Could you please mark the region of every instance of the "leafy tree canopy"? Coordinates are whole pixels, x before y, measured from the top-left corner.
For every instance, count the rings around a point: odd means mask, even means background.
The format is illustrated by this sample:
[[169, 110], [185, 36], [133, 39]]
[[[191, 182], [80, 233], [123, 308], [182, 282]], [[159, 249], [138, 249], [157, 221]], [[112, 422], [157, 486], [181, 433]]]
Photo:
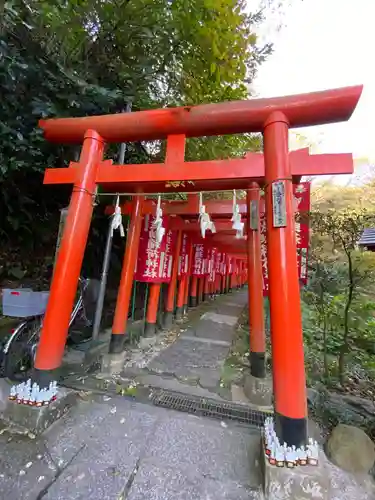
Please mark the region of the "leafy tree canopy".
[[[37, 126], [40, 117], [75, 116], [121, 112], [129, 102], [133, 110], [249, 98], [250, 86], [258, 67], [271, 51], [271, 45], [258, 42], [257, 31], [263, 20], [263, 12], [249, 12], [245, 0], [54, 0], [7, 0], [0, 5], [0, 81], [2, 104], [0, 123], [0, 237], [24, 248], [31, 244], [55, 240], [59, 209], [67, 203], [69, 189], [42, 186], [42, 174], [47, 167], [65, 165], [77, 152], [70, 147], [53, 145], [46, 142]], [[217, 158], [242, 154], [249, 149], [259, 149], [260, 138], [248, 135], [188, 140], [187, 157], [198, 159]], [[137, 162], [153, 155], [140, 145], [132, 144], [128, 149], [126, 161]], [[163, 144], [154, 150], [160, 156], [163, 151]], [[110, 149], [107, 154], [114, 157], [116, 149]]]

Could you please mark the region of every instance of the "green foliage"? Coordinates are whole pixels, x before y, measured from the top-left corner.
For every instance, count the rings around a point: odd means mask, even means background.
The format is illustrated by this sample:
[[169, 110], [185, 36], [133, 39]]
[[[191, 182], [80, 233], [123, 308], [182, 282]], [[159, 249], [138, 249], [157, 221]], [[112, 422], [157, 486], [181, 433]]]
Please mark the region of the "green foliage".
[[[77, 149], [49, 144], [43, 138], [36, 122], [42, 117], [77, 116], [120, 112], [130, 102], [133, 110], [248, 98], [249, 87], [258, 66], [271, 51], [270, 45], [259, 45], [256, 34], [257, 28], [262, 21], [261, 12], [247, 14], [244, 0], [111, 0], [104, 2], [100, 0], [50, 1], [42, 0], [5, 0], [0, 11], [0, 83], [2, 102], [0, 127], [0, 238], [13, 246], [11, 252], [0, 255], [0, 270], [15, 267], [22, 258], [21, 254], [42, 243], [45, 250], [39, 257], [42, 262], [50, 256], [58, 225], [59, 209], [66, 205], [70, 189], [65, 187], [45, 187], [42, 183], [44, 170], [49, 167], [65, 166], [77, 155]], [[241, 155], [248, 150], [257, 150], [261, 144], [258, 137], [242, 135], [188, 141], [186, 157], [198, 159]], [[126, 161], [136, 163], [160, 154], [160, 148], [148, 155], [140, 143], [129, 146]], [[112, 147], [106, 153], [112, 158], [117, 152]]]
[[249, 371], [249, 331], [247, 310], [242, 315], [228, 356], [226, 359], [222, 369], [220, 386], [223, 388], [229, 388], [233, 383], [238, 384], [242, 380], [244, 372]]
[[303, 318], [310, 373], [312, 377], [327, 381], [338, 378], [342, 385], [346, 384], [349, 367], [361, 366], [364, 362], [368, 363], [368, 356], [375, 351], [375, 297], [374, 293], [375, 275], [375, 253], [359, 250], [357, 243], [365, 227], [375, 224], [375, 214], [364, 208], [348, 207], [342, 210], [331, 208], [324, 212], [316, 211], [311, 214], [311, 220], [313, 232], [311, 259], [311, 277], [308, 288], [303, 292]]

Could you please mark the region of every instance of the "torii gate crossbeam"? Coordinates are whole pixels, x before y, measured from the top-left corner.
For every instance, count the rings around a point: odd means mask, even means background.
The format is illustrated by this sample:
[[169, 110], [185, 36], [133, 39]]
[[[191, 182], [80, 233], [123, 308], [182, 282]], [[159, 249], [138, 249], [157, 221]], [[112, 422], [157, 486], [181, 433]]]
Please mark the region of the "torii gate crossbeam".
[[40, 120], [39, 124], [44, 131], [46, 140], [61, 143], [82, 143], [85, 134], [88, 129], [94, 129], [107, 143], [157, 140], [172, 134], [183, 134], [187, 137], [193, 137], [258, 132], [263, 130], [265, 122], [273, 112], [281, 112], [286, 117], [290, 128], [309, 126], [345, 121], [349, 119], [360, 97], [362, 90], [362, 85], [310, 93], [272, 98], [255, 99], [185, 107], [171, 108], [107, 115], [78, 118], [64, 118], [48, 120]]
[[[249, 177], [260, 185], [264, 184], [265, 174], [264, 155], [259, 153], [248, 153], [244, 159], [232, 159], [216, 161], [200, 161], [184, 162], [182, 149], [179, 160], [168, 160], [167, 156], [165, 164], [113, 165], [111, 160], [106, 160], [99, 165], [96, 177], [96, 183], [102, 186], [105, 191], [136, 193], [141, 189], [142, 193], [165, 192], [186, 192], [211, 190], [215, 185], [215, 190], [246, 189], [249, 184]], [[353, 159], [351, 154], [327, 154], [309, 155], [308, 148], [290, 152], [291, 170], [294, 182], [298, 182], [302, 175], [324, 175], [349, 174], [353, 172]], [[68, 168], [54, 168], [45, 170], [44, 184], [74, 184], [76, 177], [76, 163], [72, 162]], [[167, 152], [183, 146], [181, 142], [176, 146], [173, 140], [176, 136], [170, 136], [167, 145]]]

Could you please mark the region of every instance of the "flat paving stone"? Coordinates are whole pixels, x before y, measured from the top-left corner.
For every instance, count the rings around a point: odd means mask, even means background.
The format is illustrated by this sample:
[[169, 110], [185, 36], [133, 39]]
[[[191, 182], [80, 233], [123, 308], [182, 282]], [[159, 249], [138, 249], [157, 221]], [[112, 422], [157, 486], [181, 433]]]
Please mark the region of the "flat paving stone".
[[186, 471], [166, 466], [162, 466], [152, 463], [146, 462], [141, 465], [129, 494], [126, 500], [202, 500], [199, 483], [197, 479], [187, 477]]
[[3, 434], [0, 440], [0, 498], [10, 500], [35, 500], [39, 494], [54, 479], [56, 472], [56, 466], [50, 459], [46, 452], [43, 442], [30, 439], [25, 436], [17, 436], [9, 437], [9, 435]]
[[161, 466], [146, 459], [141, 465], [129, 494], [128, 500], [230, 500], [259, 500], [263, 499], [261, 487], [252, 487], [246, 486], [238, 482], [226, 479], [213, 479], [204, 475], [196, 475], [194, 470]]
[[220, 377], [220, 373], [215, 369], [216, 370], [201, 369], [203, 370], [198, 370], [199, 376], [199, 383], [201, 387], [208, 390], [212, 392], [217, 391], [219, 387]]
[[[78, 407], [68, 415], [61, 419], [61, 425], [57, 425], [51, 428], [43, 437], [47, 448], [54, 461], [62, 467], [66, 465], [92, 437], [107, 417], [111, 409], [109, 400], [106, 405], [96, 403], [89, 400], [88, 402], [81, 401]], [[71, 439], [73, 434], [76, 439]], [[90, 410], [88, 413], [88, 406]]]
[[222, 341], [226, 342], [231, 343], [233, 336], [234, 330], [233, 326], [229, 326], [224, 323], [218, 323], [207, 319], [205, 320], [201, 320], [196, 326], [194, 330], [194, 336], [201, 338]]
[[[161, 414], [152, 412], [153, 408], [147, 406], [134, 404], [119, 397], [116, 397], [102, 403], [92, 403], [92, 408], [97, 411], [94, 421], [88, 414], [90, 432], [84, 434], [84, 446], [75, 457], [72, 464], [68, 466], [49, 489], [46, 499], [102, 499], [117, 499], [122, 493], [134, 470], [139, 459], [148, 445], [148, 440], [152, 437], [154, 428]], [[56, 445], [53, 450], [56, 454]]]
[[237, 315], [230, 315], [220, 314], [213, 312], [206, 312], [201, 316], [200, 320], [209, 320], [213, 322], [230, 326], [235, 326], [237, 322], [238, 318]]
[[240, 302], [242, 303], [230, 302], [226, 301], [220, 306], [223, 307], [230, 307], [243, 308], [244, 304], [244, 303]]
[[263, 492], [261, 486], [252, 488], [235, 481], [226, 479], [222, 480], [215, 480], [204, 478], [201, 484], [200, 491], [201, 496], [198, 498], [208, 500], [263, 500], [264, 498]]
[[205, 369], [217, 369], [219, 372], [228, 352], [228, 347], [214, 345], [210, 346], [203, 346], [200, 342], [195, 343], [190, 340], [186, 340], [182, 337], [173, 344], [163, 351], [155, 358], [151, 362], [147, 367], [152, 371], [157, 371], [161, 373], [173, 373], [178, 377], [187, 377], [199, 374], [198, 370]]
[[108, 459], [99, 460], [99, 457], [90, 450], [91, 455], [89, 460], [82, 462], [78, 461], [67, 468], [57, 481], [52, 484], [43, 498], [50, 500], [102, 500], [100, 499], [111, 500], [118, 499], [124, 490], [136, 464], [134, 457], [123, 457], [122, 462], [114, 462]]
[[242, 304], [232, 304], [225, 303], [217, 305], [211, 309], [211, 312], [231, 316], [235, 316], [239, 317], [244, 309], [244, 305]]
[[256, 463], [256, 459], [259, 455], [259, 431], [242, 430], [238, 428], [224, 427], [219, 422], [197, 419], [193, 421], [177, 419], [172, 417], [161, 422], [156, 429], [145, 458], [152, 458], [154, 463], [184, 470], [195, 476], [235, 480], [245, 485], [252, 486], [259, 484], [259, 467]]

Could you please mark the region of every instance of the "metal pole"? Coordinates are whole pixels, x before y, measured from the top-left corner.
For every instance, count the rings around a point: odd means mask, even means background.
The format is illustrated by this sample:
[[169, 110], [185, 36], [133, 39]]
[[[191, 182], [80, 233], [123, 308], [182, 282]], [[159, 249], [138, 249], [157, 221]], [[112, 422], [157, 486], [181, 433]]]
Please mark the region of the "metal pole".
[[[105, 251], [102, 269], [100, 285], [99, 294], [96, 306], [95, 316], [92, 337], [93, 341], [97, 340], [99, 335], [102, 316], [106, 287], [110, 262], [110, 258], [112, 247], [113, 236], [112, 225], [112, 219], [110, 218], [109, 226], [107, 236]], [[114, 198], [114, 203], [116, 202], [116, 198]]]
[[[101, 322], [106, 289], [112, 246], [113, 238], [112, 223], [112, 219], [110, 218], [109, 226], [107, 236], [105, 251], [102, 269], [99, 293], [96, 307], [94, 323], [92, 337], [92, 341], [96, 341], [99, 335]], [[119, 151], [119, 163], [120, 165], [124, 163], [126, 148], [126, 143], [121, 143]], [[127, 103], [125, 109], [121, 112], [131, 112], [131, 103]], [[114, 198], [114, 203], [116, 202], [116, 198]]]
[[133, 287], [132, 302], [132, 307], [131, 318], [133, 322], [135, 319], [136, 302], [137, 286], [137, 281], [134, 281]]

